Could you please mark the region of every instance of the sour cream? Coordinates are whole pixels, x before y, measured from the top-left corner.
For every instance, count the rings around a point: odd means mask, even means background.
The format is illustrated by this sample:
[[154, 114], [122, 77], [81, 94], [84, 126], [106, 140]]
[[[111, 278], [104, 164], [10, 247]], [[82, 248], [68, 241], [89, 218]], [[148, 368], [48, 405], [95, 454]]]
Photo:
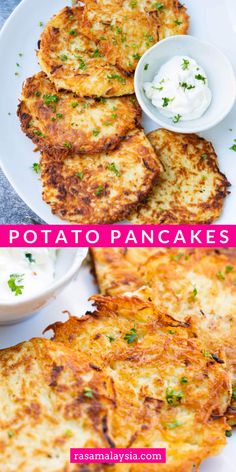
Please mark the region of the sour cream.
[[173, 123], [178, 123], [180, 120], [185, 121], [194, 120], [201, 117], [207, 111], [212, 99], [212, 93], [208, 86], [208, 78], [203, 68], [193, 59], [187, 56], [175, 56], [162, 66], [152, 82], [148, 82], [144, 83], [144, 90], [147, 97], [158, 110], [162, 114], [167, 117], [172, 119]]
[[0, 302], [4, 302], [13, 301], [17, 302], [33, 296], [52, 284], [55, 276], [56, 249], [37, 248], [21, 249], [12, 248], [10, 249], [0, 249]]

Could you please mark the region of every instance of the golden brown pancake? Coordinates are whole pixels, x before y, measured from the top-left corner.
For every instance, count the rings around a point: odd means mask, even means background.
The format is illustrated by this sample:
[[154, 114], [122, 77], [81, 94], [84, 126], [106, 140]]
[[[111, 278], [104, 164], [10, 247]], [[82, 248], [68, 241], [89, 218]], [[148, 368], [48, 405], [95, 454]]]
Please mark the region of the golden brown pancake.
[[57, 159], [71, 153], [79, 154], [88, 153], [96, 153], [116, 148], [125, 137], [128, 132], [140, 125], [141, 110], [134, 96], [119, 97], [106, 99], [78, 98], [75, 94], [68, 92], [57, 92], [45, 73], [41, 72], [26, 80], [22, 92], [22, 100], [19, 106], [18, 112], [23, 130], [27, 135], [40, 149], [49, 153]]
[[157, 184], [154, 189], [147, 202], [129, 217], [130, 222], [137, 224], [208, 224], [214, 222], [220, 215], [222, 211], [224, 200], [229, 193], [228, 188], [230, 185], [226, 177], [220, 172], [215, 151], [211, 143], [196, 135], [176, 133], [163, 129], [158, 129], [148, 134], [147, 136], [154, 148], [158, 157], [163, 165], [163, 171], [160, 175]]
[[122, 220], [142, 201], [147, 197], [153, 186], [161, 167], [149, 142], [142, 130], [136, 130], [131, 132], [116, 150], [108, 153], [75, 155], [70, 155], [63, 160], [57, 161], [47, 154], [43, 154], [41, 160], [43, 191], [43, 200], [51, 206], [52, 212], [61, 218], [73, 223], [84, 224], [104, 224]]

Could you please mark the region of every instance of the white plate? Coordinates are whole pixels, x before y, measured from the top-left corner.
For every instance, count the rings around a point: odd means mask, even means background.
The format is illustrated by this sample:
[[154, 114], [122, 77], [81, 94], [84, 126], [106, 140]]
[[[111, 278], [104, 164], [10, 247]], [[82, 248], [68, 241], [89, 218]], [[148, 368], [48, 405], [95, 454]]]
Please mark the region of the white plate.
[[[77, 280], [72, 282], [58, 298], [46, 308], [43, 309], [34, 317], [17, 325], [12, 326], [0, 327], [0, 348], [5, 348], [36, 336], [41, 336], [45, 327], [59, 320], [63, 321], [67, 319], [67, 315], [63, 314], [63, 310], [69, 310], [71, 314], [78, 316], [82, 315], [91, 308], [91, 304], [87, 300], [89, 296], [97, 292], [97, 288], [94, 283], [94, 279], [90, 272], [90, 266], [82, 267], [78, 276]], [[219, 456], [206, 460], [200, 469], [200, 472], [235, 472], [236, 468], [236, 459], [235, 455], [236, 441], [236, 430], [232, 437], [227, 440], [227, 446]], [[47, 337], [50, 337], [51, 333], [47, 333]]]
[[[32, 164], [39, 159], [38, 154], [33, 153], [34, 145], [22, 134], [16, 114], [16, 106], [21, 93], [22, 81], [39, 70], [35, 53], [38, 39], [42, 29], [39, 25], [40, 21], [46, 23], [52, 15], [70, 2], [65, 0], [23, 0], [5, 25], [0, 35], [0, 62], [1, 66], [0, 77], [1, 102], [0, 111], [0, 157], [3, 170], [15, 189], [21, 197], [35, 213], [48, 223], [53, 224], [63, 223], [60, 219], [52, 215], [49, 207], [41, 200], [41, 184], [36, 174], [32, 170]], [[229, 57], [236, 71], [236, 23], [236, 17], [234, 0], [185, 0], [191, 19], [191, 26], [190, 33], [204, 40], [211, 42], [221, 49]], [[217, 223], [226, 224], [236, 224], [236, 153], [229, 149], [236, 138], [236, 106], [229, 116], [217, 127], [204, 133], [204, 137], [212, 141], [219, 157], [220, 167], [232, 184], [231, 195], [227, 198], [222, 216]], [[144, 125], [146, 133], [157, 127], [152, 121], [144, 116]], [[19, 57], [19, 53], [24, 53], [23, 57]], [[21, 74], [15, 77], [15, 71]], [[16, 67], [16, 63], [20, 63], [20, 67]], [[233, 131], [229, 131], [232, 127]]]

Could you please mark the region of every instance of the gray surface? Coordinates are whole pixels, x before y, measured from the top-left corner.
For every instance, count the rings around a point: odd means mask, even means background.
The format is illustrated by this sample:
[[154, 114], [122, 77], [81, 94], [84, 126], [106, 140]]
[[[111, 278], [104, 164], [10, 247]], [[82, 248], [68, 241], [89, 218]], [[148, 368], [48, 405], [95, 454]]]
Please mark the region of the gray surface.
[[[43, 223], [24, 203], [17, 195], [0, 169], [0, 224], [20, 224]], [[20, 3], [20, 0], [0, 0], [0, 29], [8, 17], [17, 4]], [[9, 55], [12, 52], [8, 51]]]

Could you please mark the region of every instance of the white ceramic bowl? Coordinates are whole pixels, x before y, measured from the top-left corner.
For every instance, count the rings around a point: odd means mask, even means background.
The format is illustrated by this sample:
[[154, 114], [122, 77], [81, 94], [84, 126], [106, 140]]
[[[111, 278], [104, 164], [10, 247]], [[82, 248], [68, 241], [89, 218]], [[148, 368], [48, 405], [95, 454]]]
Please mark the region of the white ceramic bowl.
[[[188, 35], [179, 35], [170, 37], [157, 43], [144, 54], [140, 60], [136, 69], [134, 82], [135, 84], [135, 92], [140, 105], [144, 112], [155, 122], [159, 125], [167, 129], [178, 132], [187, 133], [194, 133], [203, 131], [213, 127], [223, 120], [233, 107], [236, 95], [236, 83], [233, 69], [227, 57], [219, 50], [214, 46], [209, 43]], [[173, 124], [171, 119], [163, 116], [145, 95], [143, 88], [143, 82], [151, 82], [158, 71], [163, 64], [176, 55], [186, 55], [191, 57], [196, 60], [205, 71], [209, 81], [209, 86], [213, 95], [211, 104], [206, 112], [201, 118], [189, 121], [184, 121]], [[147, 70], [144, 69], [146, 64], [149, 64]]]
[[58, 252], [56, 260], [55, 273], [55, 277], [53, 283], [47, 288], [28, 299], [20, 301], [19, 299], [8, 302], [0, 303], [0, 325], [9, 324], [13, 324], [22, 321], [30, 316], [44, 306], [49, 303], [49, 301], [56, 297], [77, 275], [83, 261], [87, 254], [87, 248], [60, 248]]

